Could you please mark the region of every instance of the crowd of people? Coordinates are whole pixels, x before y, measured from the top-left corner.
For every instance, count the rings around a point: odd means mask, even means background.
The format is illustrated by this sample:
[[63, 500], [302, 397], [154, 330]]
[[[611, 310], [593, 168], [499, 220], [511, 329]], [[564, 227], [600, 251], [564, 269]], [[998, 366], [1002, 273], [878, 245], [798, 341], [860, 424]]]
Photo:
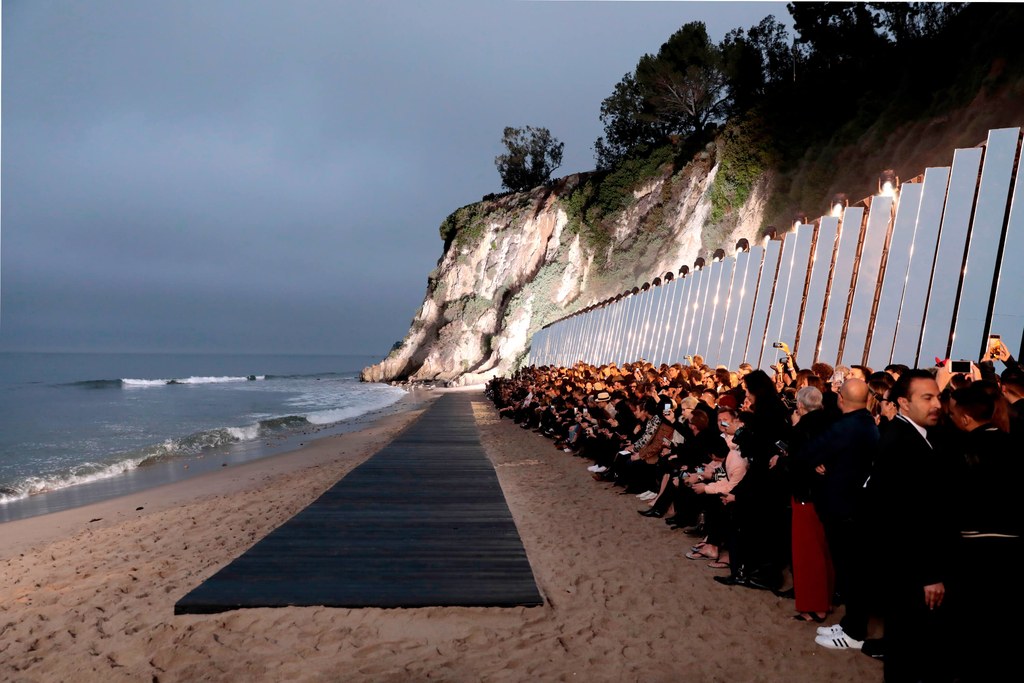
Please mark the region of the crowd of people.
[[[1021, 567], [1021, 506], [1016, 494], [1024, 451], [1024, 372], [999, 339], [995, 339], [978, 363], [942, 362], [929, 370], [893, 365], [879, 371], [860, 365], [833, 367], [822, 362], [800, 370], [783, 342], [785, 357], [767, 373], [744, 364], [734, 371], [706, 366], [698, 355], [685, 364], [655, 366], [643, 361], [624, 364], [529, 367], [489, 383], [486, 390], [501, 415], [551, 438], [559, 451], [590, 461], [590, 475], [610, 488], [620, 487], [646, 502], [637, 512], [681, 531], [680, 562], [697, 561], [722, 572], [714, 580], [726, 586], [764, 590], [795, 599], [793, 618], [816, 626], [815, 643], [831, 650], [858, 650], [884, 660], [885, 681], [984, 680], [1008, 670], [1021, 601], [1015, 582]], [[827, 625], [840, 605], [841, 621]]]

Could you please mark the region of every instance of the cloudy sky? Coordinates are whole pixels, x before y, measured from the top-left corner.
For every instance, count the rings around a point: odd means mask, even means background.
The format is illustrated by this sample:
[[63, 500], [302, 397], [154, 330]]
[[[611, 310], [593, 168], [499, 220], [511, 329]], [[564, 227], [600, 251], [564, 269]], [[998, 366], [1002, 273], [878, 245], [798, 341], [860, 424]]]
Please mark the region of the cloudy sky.
[[784, 3], [443, 1], [177, 0], [173, 2], [4, 0], [2, 20], [2, 227], [0, 261], [0, 350], [184, 351], [384, 354], [404, 333], [424, 294], [427, 275], [441, 254], [438, 224], [453, 210], [501, 187], [494, 163], [504, 126], [544, 125], [566, 145], [561, 175], [592, 168], [600, 102], [645, 52], [651, 52], [687, 21], [702, 20], [716, 41], [734, 26], [748, 27], [770, 13], [788, 22]]

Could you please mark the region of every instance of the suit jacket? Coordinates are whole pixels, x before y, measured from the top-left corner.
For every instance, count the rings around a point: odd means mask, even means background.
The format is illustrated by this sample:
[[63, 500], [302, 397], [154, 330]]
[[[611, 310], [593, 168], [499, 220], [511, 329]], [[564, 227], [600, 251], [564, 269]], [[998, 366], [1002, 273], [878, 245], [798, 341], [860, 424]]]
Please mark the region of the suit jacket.
[[819, 465], [825, 465], [825, 475], [817, 475], [812, 484], [812, 498], [816, 508], [823, 519], [846, 520], [852, 518], [861, 512], [865, 481], [871, 473], [872, 464], [879, 442], [879, 431], [870, 413], [865, 408], [844, 414], [823, 433], [808, 444], [801, 457], [811, 471]]
[[949, 580], [959, 539], [959, 528], [956, 517], [953, 457], [936, 438], [929, 444], [908, 421], [898, 416], [881, 438], [866, 490], [870, 510], [869, 533], [881, 546], [877, 555], [885, 564], [880, 574], [891, 588], [914, 589]]

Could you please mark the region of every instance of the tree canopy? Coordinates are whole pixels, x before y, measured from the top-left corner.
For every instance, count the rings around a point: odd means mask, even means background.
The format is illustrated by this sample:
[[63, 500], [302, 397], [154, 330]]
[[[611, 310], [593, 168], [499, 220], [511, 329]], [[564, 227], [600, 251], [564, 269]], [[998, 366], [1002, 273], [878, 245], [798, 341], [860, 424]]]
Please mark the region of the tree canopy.
[[548, 181], [553, 171], [561, 166], [564, 144], [553, 137], [547, 128], [527, 126], [523, 128], [505, 127], [502, 142], [508, 152], [495, 157], [495, 163], [504, 187], [511, 191], [522, 191], [536, 187]]
[[[600, 118], [605, 130], [594, 146], [598, 169], [608, 170], [628, 159], [642, 157], [654, 147], [669, 143], [693, 150], [710, 141], [726, 122], [760, 118], [784, 148], [799, 140], [806, 144], [816, 135], [829, 135], [842, 125], [843, 112], [830, 107], [794, 106], [797, 102], [815, 102], [823, 93], [854, 86], [860, 93], [865, 116], [883, 97], [877, 86], [879, 69], [893, 74], [892, 64], [908, 64], [910, 56], [934, 53], [939, 44], [947, 45], [948, 29], [966, 12], [964, 3], [802, 2], [788, 4], [795, 35], [771, 15], [749, 29], [733, 28], [718, 45], [711, 41], [702, 22], [685, 23], [655, 53], [642, 56], [633, 72], [627, 73], [601, 105]], [[986, 24], [985, 15], [1000, 11], [981, 6], [970, 21]], [[921, 80], [919, 74], [900, 85], [912, 87]]]

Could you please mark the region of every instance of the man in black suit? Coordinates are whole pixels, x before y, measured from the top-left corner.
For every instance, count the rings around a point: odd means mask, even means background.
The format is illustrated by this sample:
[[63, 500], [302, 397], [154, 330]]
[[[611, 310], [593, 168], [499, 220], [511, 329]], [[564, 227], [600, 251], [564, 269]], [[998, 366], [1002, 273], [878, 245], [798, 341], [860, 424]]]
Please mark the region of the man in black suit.
[[[1017, 666], [1018, 619], [1024, 604], [1020, 591], [1011, 588], [1012, 581], [1022, 573], [1022, 521], [1019, 491], [1024, 471], [1019, 440], [994, 426], [995, 400], [983, 382], [975, 382], [952, 393], [950, 404], [951, 421], [962, 433], [957, 484], [961, 505], [961, 541], [957, 559], [958, 568], [950, 592], [950, 608], [955, 617], [958, 663], [957, 673], [962, 681], [996, 681]], [[999, 575], [993, 575], [992, 567], [999, 568]]]
[[885, 627], [885, 680], [889, 683], [905, 681], [940, 681], [949, 679], [947, 629], [944, 606], [947, 583], [951, 577], [959, 539], [959, 529], [952, 502], [955, 498], [953, 461], [943, 442], [928, 431], [939, 423], [942, 411], [939, 387], [930, 372], [914, 370], [902, 375], [890, 391], [890, 397], [899, 407], [899, 413], [882, 437], [866, 490], [874, 518], [875, 537], [881, 546], [877, 558], [881, 559], [879, 578]]
[[838, 404], [843, 416], [807, 447], [805, 457], [819, 477], [812, 490], [812, 498], [823, 525], [836, 573], [836, 587], [846, 606], [846, 613], [839, 626], [822, 628], [814, 642], [831, 649], [860, 649], [867, 636], [869, 613], [868, 609], [867, 580], [863, 570], [866, 554], [873, 551], [870, 541], [864, 538], [862, 500], [865, 482], [870, 474], [879, 439], [879, 431], [872, 416], [866, 408], [869, 389], [863, 379], [846, 379], [840, 390]]

